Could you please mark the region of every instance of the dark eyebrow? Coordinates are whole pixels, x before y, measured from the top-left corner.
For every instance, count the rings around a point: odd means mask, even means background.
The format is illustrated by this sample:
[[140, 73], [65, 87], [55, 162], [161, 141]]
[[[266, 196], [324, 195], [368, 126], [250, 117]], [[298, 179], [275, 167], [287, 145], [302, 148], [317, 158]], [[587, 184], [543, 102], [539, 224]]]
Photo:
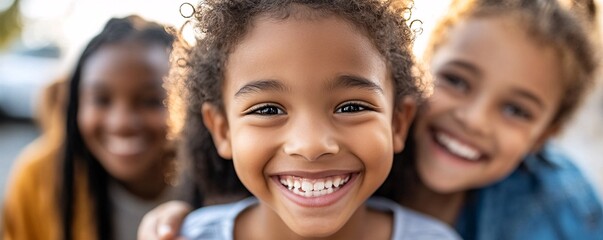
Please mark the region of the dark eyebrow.
[[462, 60], [454, 60], [452, 61], [447, 63], [446, 65], [450, 65], [461, 68], [469, 72], [474, 75], [478, 76], [478, 77], [482, 75], [482, 73], [480, 69], [473, 64]]
[[344, 88], [355, 88], [366, 89], [377, 92], [383, 94], [384, 90], [378, 84], [363, 77], [351, 75], [342, 75], [337, 77], [336, 81], [329, 87], [329, 89]]
[[[105, 91], [109, 88], [103, 79], [97, 79], [91, 83], [87, 84], [84, 80], [81, 86], [84, 88], [95, 90]], [[148, 90], [157, 90], [162, 91], [164, 90], [163, 85], [163, 80], [152, 80], [154, 81], [149, 81], [139, 88], [139, 89]]]
[[242, 87], [235, 93], [235, 97], [240, 97], [240, 96], [256, 92], [263, 91], [286, 91], [289, 89], [288, 88], [278, 81], [274, 80], [266, 79], [268, 80], [259, 80], [251, 82], [247, 84], [246, 84]]
[[544, 102], [538, 97], [528, 91], [521, 89], [514, 89], [514, 91], [513, 91], [515, 94], [527, 99], [533, 102], [539, 106], [539, 107], [544, 108], [545, 106]]
[[104, 91], [108, 88], [107, 87], [104, 80], [102, 79], [97, 79], [94, 81], [91, 82], [93, 83], [89, 83], [86, 81], [81, 81], [80, 85], [80, 89], [85, 89], [97, 91], [95, 90]]

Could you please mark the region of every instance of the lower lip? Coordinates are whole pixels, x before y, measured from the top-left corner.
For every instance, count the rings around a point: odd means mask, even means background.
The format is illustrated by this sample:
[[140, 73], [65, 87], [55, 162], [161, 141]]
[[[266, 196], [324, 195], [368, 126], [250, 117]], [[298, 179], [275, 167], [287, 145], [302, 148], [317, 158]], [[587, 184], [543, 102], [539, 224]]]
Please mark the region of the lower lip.
[[109, 152], [111, 154], [115, 157], [118, 158], [127, 159], [141, 156], [142, 154], [142, 152], [133, 153], [129, 154], [125, 154]]
[[449, 160], [446, 162], [448, 162], [455, 165], [463, 167], [468, 167], [478, 165], [485, 161], [482, 159], [474, 160], [476, 161], [466, 159], [458, 156], [452, 153], [447, 149], [443, 146], [440, 145], [435, 138], [435, 134], [432, 130], [432, 134], [430, 136], [430, 144], [435, 151], [436, 156], [433, 158], [438, 159], [442, 159]]
[[303, 207], [317, 208], [329, 206], [334, 204], [344, 197], [350, 190], [353, 185], [359, 176], [358, 172], [350, 175], [350, 179], [347, 183], [338, 190], [330, 194], [325, 195], [316, 197], [306, 197], [298, 195], [294, 193], [289, 190], [279, 182], [278, 176], [273, 176], [272, 179], [273, 181], [285, 196], [287, 198], [297, 204]]
[[145, 158], [144, 152], [140, 152], [129, 154], [117, 153], [111, 152], [107, 152], [110, 154], [109, 157], [114, 160], [120, 162], [121, 165], [127, 166], [135, 164], [139, 164], [142, 158]]

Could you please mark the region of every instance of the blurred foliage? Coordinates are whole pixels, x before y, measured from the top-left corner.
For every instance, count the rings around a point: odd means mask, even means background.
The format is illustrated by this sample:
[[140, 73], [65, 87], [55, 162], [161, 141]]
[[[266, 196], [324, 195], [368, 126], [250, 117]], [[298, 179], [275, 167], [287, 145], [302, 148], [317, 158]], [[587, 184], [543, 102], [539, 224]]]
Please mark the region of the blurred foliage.
[[22, 26], [21, 23], [20, 12], [18, 7], [19, 5], [19, 0], [15, 0], [9, 8], [2, 12], [0, 12], [0, 49], [2, 49], [8, 45], [15, 36], [19, 34]]

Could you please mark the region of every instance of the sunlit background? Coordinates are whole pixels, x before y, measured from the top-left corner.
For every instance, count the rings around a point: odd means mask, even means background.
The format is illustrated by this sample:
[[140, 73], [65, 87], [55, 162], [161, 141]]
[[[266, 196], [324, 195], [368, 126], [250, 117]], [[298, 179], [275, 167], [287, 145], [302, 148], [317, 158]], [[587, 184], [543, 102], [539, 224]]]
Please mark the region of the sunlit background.
[[[132, 14], [137, 14], [147, 19], [178, 27], [182, 26], [186, 19], [180, 15], [180, 6], [187, 1], [176, 0], [15, 0], [0, 0], [0, 31], [6, 31], [6, 25], [11, 26], [16, 36], [8, 42], [9, 34], [0, 35], [0, 199], [4, 193], [5, 182], [14, 160], [22, 148], [39, 134], [31, 121], [39, 92], [48, 83], [61, 76], [68, 75], [87, 41], [99, 31], [110, 17], [122, 17]], [[598, 192], [603, 194], [603, 159], [596, 158], [603, 155], [603, 93], [600, 83], [597, 89], [573, 124], [557, 142], [568, 152], [577, 159], [578, 164], [592, 181], [598, 186]], [[415, 37], [415, 53], [420, 54], [424, 50], [428, 36], [439, 17], [445, 13], [450, 0], [416, 0], [409, 21], [420, 20], [422, 24], [412, 25], [416, 29], [421, 28], [423, 33]], [[12, 25], [5, 17], [10, 11], [19, 13], [20, 25]], [[191, 9], [184, 8], [185, 13]], [[184, 33], [190, 32], [185, 28]]]
[[[187, 19], [181, 15], [181, 10], [186, 15], [191, 9], [181, 5], [187, 1], [179, 0], [104, 0], [0, 0], [0, 12], [5, 13], [11, 10], [20, 14], [18, 19], [21, 24], [14, 24], [13, 32], [20, 30], [15, 37], [9, 41], [3, 40], [9, 37], [0, 22], [0, 30], [6, 36], [0, 36], [0, 110], [6, 114], [20, 118], [27, 118], [31, 117], [38, 93], [42, 86], [60, 76], [64, 76], [69, 74], [84, 46], [102, 27], [110, 17], [122, 17], [132, 14], [137, 14], [145, 18], [180, 28]], [[412, 27], [416, 30], [422, 30], [423, 34], [418, 34], [415, 42], [416, 52], [420, 53], [424, 49], [427, 36], [434, 24], [437, 17], [445, 11], [449, 0], [439, 0], [436, 5], [433, 1], [417, 1], [409, 17], [411, 21], [416, 20]], [[183, 27], [183, 34], [190, 39], [191, 27]], [[6, 25], [11, 24], [5, 21]]]

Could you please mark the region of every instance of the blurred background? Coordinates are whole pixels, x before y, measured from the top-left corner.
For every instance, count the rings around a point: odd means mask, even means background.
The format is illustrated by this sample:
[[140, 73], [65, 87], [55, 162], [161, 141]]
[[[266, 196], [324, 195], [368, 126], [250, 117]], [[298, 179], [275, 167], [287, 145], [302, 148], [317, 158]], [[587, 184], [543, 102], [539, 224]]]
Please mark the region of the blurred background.
[[[0, 0], [0, 199], [3, 199], [7, 179], [14, 160], [26, 145], [38, 136], [39, 131], [34, 122], [34, 110], [42, 89], [52, 81], [69, 74], [84, 46], [92, 36], [99, 32], [106, 21], [112, 17], [121, 17], [136, 13], [145, 18], [180, 28], [187, 20], [180, 14], [188, 15], [192, 9], [180, 6], [187, 1], [179, 0]], [[576, 160], [577, 164], [596, 187], [600, 197], [603, 199], [603, 157], [603, 83], [603, 71], [595, 87], [583, 107], [570, 125], [554, 142]], [[412, 27], [423, 32], [415, 39], [415, 52], [419, 55], [423, 51], [430, 32], [440, 15], [445, 12], [450, 0], [415, 0], [414, 10], [408, 17], [412, 20], [417, 20]], [[600, 10], [602, 0], [597, 1]], [[184, 28], [183, 33], [191, 32]]]
[[[111, 17], [122, 17], [132, 14], [137, 14], [147, 19], [174, 26], [182, 26], [186, 20], [180, 13], [180, 7], [185, 1], [175, 0], [8, 0], [0, 0], [0, 199], [3, 199], [7, 179], [14, 160], [26, 145], [38, 136], [39, 131], [34, 122], [36, 104], [42, 89], [51, 82], [61, 77], [69, 75], [86, 43], [94, 36]], [[191, 9], [183, 8], [184, 14]]]

